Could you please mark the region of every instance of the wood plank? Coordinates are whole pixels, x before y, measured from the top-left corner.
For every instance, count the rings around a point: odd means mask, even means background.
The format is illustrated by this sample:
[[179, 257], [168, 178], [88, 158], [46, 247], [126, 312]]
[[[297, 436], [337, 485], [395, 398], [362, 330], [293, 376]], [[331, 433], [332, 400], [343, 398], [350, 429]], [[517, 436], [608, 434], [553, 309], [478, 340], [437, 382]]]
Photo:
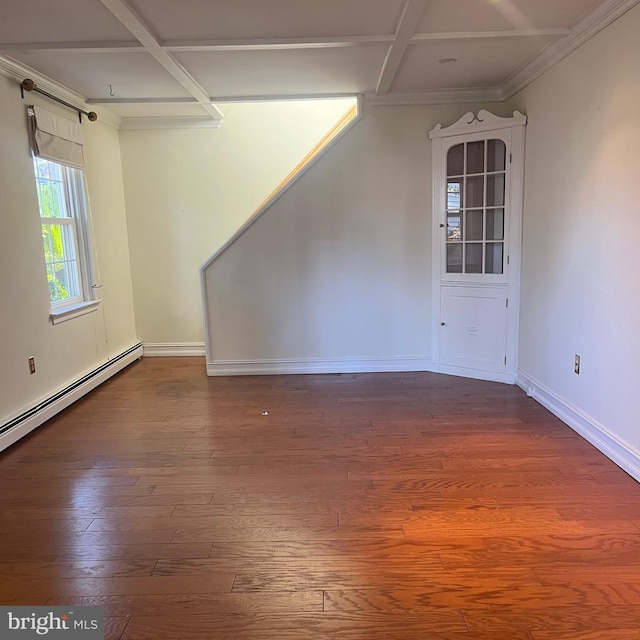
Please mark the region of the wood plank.
[[360, 613], [348, 615], [300, 612], [294, 617], [271, 614], [259, 614], [247, 615], [231, 614], [215, 616], [207, 615], [193, 617], [185, 628], [186, 619], [181, 616], [166, 618], [134, 616], [127, 627], [122, 640], [147, 640], [167, 638], [198, 639], [216, 637], [287, 638], [293, 639], [318, 638], [333, 636], [351, 640], [366, 638], [405, 639], [409, 637], [418, 637], [425, 629], [429, 629], [429, 638], [436, 640], [451, 638], [451, 633], [467, 634], [467, 628], [461, 613], [456, 611], [434, 610], [412, 615], [404, 613], [400, 615], [373, 613]]
[[[221, 594], [209, 593], [159, 595], [152, 594], [134, 595], [73, 596], [73, 604], [77, 606], [99, 606], [104, 608], [105, 616], [183, 616], [233, 614], [269, 613], [282, 612], [290, 613], [306, 611], [313, 612], [323, 612], [323, 591], [305, 591], [303, 592], [283, 592], [247, 593], [238, 594], [228, 593]], [[46, 605], [69, 605], [68, 597], [55, 596], [46, 601]]]

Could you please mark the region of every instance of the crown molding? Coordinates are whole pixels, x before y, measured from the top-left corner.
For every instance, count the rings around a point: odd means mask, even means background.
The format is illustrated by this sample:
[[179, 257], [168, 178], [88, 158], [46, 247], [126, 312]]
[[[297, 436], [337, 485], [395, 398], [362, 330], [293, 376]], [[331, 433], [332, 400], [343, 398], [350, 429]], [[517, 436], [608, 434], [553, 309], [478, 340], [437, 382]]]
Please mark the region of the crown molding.
[[19, 84], [26, 78], [33, 79], [38, 87], [56, 96], [81, 110], [94, 110], [98, 115], [99, 121], [114, 128], [119, 129], [121, 119], [118, 115], [107, 109], [97, 107], [93, 109], [87, 104], [85, 97], [32, 68], [6, 56], [0, 55], [0, 74], [15, 81]]
[[366, 103], [375, 106], [401, 106], [455, 104], [478, 103], [497, 103], [504, 102], [504, 97], [501, 90], [497, 88], [472, 88], [470, 89], [460, 89], [438, 90], [429, 92], [410, 94], [395, 94], [380, 96], [373, 94], [365, 94]]
[[512, 97], [570, 54], [637, 4], [640, 0], [608, 0], [586, 16], [579, 22], [568, 36], [552, 44], [531, 62], [510, 76], [500, 88], [504, 101]]
[[196, 116], [189, 117], [177, 116], [172, 116], [160, 117], [157, 116], [153, 117], [122, 117], [120, 124], [119, 130], [150, 130], [173, 129], [205, 129], [219, 128], [223, 120], [215, 120], [207, 116], [200, 117]]

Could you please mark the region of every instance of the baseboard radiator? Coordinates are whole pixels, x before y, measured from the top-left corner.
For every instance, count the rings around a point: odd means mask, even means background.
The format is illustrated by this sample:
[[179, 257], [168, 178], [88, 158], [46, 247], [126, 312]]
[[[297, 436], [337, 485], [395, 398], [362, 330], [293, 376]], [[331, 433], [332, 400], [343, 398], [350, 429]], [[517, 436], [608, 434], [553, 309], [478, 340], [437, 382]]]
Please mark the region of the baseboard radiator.
[[88, 373], [61, 390], [23, 412], [0, 426], [0, 452], [23, 437], [114, 375], [139, 358], [143, 355], [142, 343], [138, 343]]

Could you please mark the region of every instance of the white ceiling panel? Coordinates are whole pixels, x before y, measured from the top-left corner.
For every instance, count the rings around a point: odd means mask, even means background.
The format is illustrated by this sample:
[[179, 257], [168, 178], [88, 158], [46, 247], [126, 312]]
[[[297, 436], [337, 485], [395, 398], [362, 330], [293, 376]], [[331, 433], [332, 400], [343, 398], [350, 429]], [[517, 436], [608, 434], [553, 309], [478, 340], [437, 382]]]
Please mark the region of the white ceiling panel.
[[581, 17], [603, 2], [600, 0], [433, 0], [428, 4], [416, 32], [421, 33], [475, 31], [521, 30], [530, 29], [572, 27]]
[[[534, 57], [540, 47], [549, 43], [551, 39], [532, 39], [503, 38], [492, 40], [433, 41], [412, 45], [408, 49], [390, 90], [401, 94], [426, 92], [442, 89], [487, 88], [498, 87], [514, 72]], [[438, 63], [442, 58], [456, 58], [458, 62]]]
[[384, 34], [390, 35], [394, 33], [405, 0], [216, 0], [182, 0], [178, 3], [174, 0], [130, 0], [132, 5], [158, 38], [164, 41], [263, 38], [292, 38]]
[[332, 93], [352, 93], [368, 91], [375, 88], [379, 72], [388, 48], [386, 45], [376, 44], [333, 49], [180, 53], [175, 56], [192, 74], [211, 96], [217, 97], [261, 95], [282, 95]]
[[24, 43], [43, 43], [101, 41], [132, 41], [131, 35], [98, 0], [0, 0], [0, 45]]
[[39, 71], [88, 98], [171, 98], [192, 97], [147, 53], [117, 53], [88, 54], [52, 52], [30, 52], [13, 55], [15, 59]]

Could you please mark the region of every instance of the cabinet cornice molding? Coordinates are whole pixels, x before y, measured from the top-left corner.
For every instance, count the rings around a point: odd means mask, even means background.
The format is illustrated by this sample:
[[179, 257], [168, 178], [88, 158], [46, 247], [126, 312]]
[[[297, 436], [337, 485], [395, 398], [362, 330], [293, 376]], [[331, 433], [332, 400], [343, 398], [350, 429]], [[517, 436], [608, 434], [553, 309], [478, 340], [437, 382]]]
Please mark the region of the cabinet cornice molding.
[[509, 117], [503, 117], [497, 116], [485, 110], [480, 110], [476, 116], [473, 112], [468, 112], [453, 124], [444, 128], [439, 122], [429, 133], [429, 138], [433, 139], [465, 134], [495, 130], [519, 126], [525, 126], [527, 122], [527, 117], [518, 111], [514, 111], [513, 116]]

